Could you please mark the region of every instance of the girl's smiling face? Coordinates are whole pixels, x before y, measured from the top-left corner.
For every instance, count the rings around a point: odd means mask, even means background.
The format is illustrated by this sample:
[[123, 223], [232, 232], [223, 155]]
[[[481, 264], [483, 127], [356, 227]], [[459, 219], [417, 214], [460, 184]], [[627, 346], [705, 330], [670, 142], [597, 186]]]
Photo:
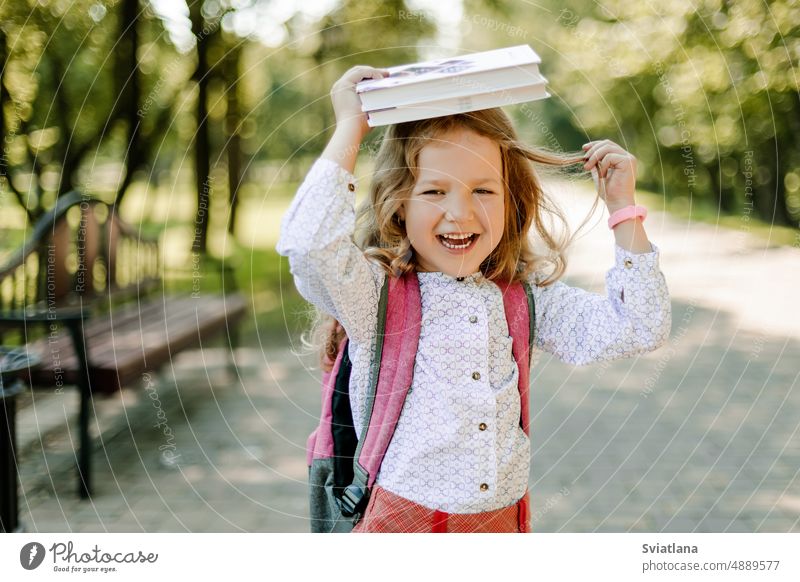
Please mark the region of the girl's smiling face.
[[397, 214], [405, 221], [406, 232], [417, 257], [418, 270], [442, 272], [453, 277], [462, 277], [475, 273], [500, 242], [504, 231], [505, 193], [503, 181], [503, 164], [499, 146], [490, 139], [468, 130], [457, 129], [424, 146], [419, 153], [418, 166], [418, 177], [409, 199], [404, 201]]

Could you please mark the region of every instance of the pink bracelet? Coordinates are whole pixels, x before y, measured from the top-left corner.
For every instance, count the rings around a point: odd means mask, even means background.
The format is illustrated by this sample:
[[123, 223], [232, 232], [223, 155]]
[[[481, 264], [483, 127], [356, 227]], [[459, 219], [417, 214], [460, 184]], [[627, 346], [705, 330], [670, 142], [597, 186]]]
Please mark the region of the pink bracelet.
[[647, 209], [643, 206], [638, 206], [630, 205], [614, 212], [608, 219], [608, 225], [610, 229], [612, 229], [621, 222], [639, 217], [641, 217], [643, 222], [647, 215]]

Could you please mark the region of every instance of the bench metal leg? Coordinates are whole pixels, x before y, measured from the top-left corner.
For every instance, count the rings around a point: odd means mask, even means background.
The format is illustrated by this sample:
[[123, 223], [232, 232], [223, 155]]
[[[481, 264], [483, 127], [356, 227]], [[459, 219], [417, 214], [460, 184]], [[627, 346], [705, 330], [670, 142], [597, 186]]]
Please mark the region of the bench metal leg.
[[88, 355], [84, 339], [83, 324], [82, 320], [67, 322], [72, 339], [76, 356], [79, 363], [79, 380], [78, 385], [80, 393], [79, 431], [80, 447], [78, 461], [78, 491], [81, 499], [88, 499], [92, 494], [91, 479], [91, 442], [89, 430], [91, 390]]
[[239, 322], [238, 321], [233, 325], [228, 327], [228, 345], [230, 352], [230, 359], [228, 368], [229, 374], [234, 382], [238, 382], [238, 372], [236, 364], [235, 354], [236, 350], [239, 346], [240, 338]]
[[0, 485], [0, 532], [5, 533], [13, 532], [18, 533], [24, 530], [19, 520], [18, 501], [18, 460], [16, 448], [16, 398], [18, 394], [24, 391], [24, 385], [22, 381], [18, 380], [6, 386], [0, 381], [0, 466], [2, 478]]

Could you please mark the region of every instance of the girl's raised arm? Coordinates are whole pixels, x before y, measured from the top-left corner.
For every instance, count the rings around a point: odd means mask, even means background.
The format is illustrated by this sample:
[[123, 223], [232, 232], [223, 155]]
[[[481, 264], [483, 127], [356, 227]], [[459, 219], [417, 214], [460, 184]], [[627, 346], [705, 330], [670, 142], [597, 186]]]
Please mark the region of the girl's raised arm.
[[[557, 282], [545, 288], [536, 288], [537, 312], [537, 345], [568, 363], [583, 364], [626, 357], [653, 351], [667, 341], [671, 327], [671, 306], [665, 278], [659, 267], [659, 251], [648, 239], [640, 219], [634, 218], [614, 226], [615, 246], [615, 265], [606, 275], [606, 296], [589, 292]], [[610, 214], [635, 204], [636, 158], [610, 139], [585, 143], [585, 169], [591, 170]]]
[[[566, 363], [581, 365], [633, 356], [655, 350], [667, 341], [671, 327], [671, 305], [665, 278], [659, 267], [659, 251], [654, 245], [649, 253], [634, 253], [617, 245], [615, 251], [615, 265], [606, 274], [606, 295], [596, 294], [558, 281], [546, 287], [533, 287], [536, 304], [536, 331], [535, 338], [537, 347], [553, 354]], [[536, 276], [530, 282], [536, 283]]]
[[388, 71], [365, 66], [356, 66], [347, 71], [332, 87], [331, 94], [336, 121], [336, 129], [332, 138], [323, 152], [321, 157], [335, 162], [352, 174], [354, 170], [357, 156], [361, 143], [371, 128], [368, 124], [367, 115], [361, 109], [360, 100], [355, 90], [356, 84], [362, 80], [382, 78], [388, 75]]
[[335, 84], [331, 93], [337, 120], [336, 130], [322, 156], [311, 168], [283, 219], [277, 251], [288, 258], [297, 289], [305, 299], [337, 319], [353, 339], [367, 341], [373, 335], [377, 314], [378, 292], [383, 281], [383, 272], [366, 259], [352, 239], [355, 226], [355, 198], [356, 180], [352, 173], [361, 141], [370, 129], [355, 93], [355, 82], [381, 74], [379, 70], [368, 67], [354, 67]]

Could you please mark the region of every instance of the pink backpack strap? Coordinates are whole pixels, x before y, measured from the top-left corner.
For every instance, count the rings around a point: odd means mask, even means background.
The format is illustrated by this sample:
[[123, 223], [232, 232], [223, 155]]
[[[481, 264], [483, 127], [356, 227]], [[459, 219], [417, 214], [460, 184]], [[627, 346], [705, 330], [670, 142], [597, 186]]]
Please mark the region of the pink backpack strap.
[[[376, 387], [368, 392], [366, 435], [360, 442], [356, 454], [358, 468], [367, 473], [367, 487], [372, 487], [401, 413], [408, 391], [411, 386], [421, 324], [421, 299], [417, 275], [413, 271], [400, 278], [389, 278], [388, 308], [385, 317], [385, 327], [383, 331], [382, 353], [375, 353], [375, 361], [380, 364], [372, 371], [373, 383], [377, 380]], [[379, 321], [384, 316], [379, 313]]]
[[322, 376], [322, 402], [319, 426], [308, 437], [306, 448], [307, 465], [310, 467], [314, 459], [326, 459], [334, 457], [334, 442], [331, 427], [333, 419], [333, 394], [335, 389], [337, 376], [341, 367], [344, 354], [348, 347], [348, 341], [346, 337], [339, 344], [337, 355], [332, 368], [329, 372], [324, 372]]
[[400, 416], [408, 391], [411, 386], [421, 324], [421, 299], [417, 274], [412, 271], [399, 278], [389, 276], [381, 292], [373, 360], [371, 364], [369, 389], [367, 395], [367, 407], [366, 418], [354, 457], [354, 482], [343, 491], [340, 508], [345, 516], [352, 515], [363, 509], [362, 504], [368, 497], [367, 493], [374, 483], [384, 456]]

